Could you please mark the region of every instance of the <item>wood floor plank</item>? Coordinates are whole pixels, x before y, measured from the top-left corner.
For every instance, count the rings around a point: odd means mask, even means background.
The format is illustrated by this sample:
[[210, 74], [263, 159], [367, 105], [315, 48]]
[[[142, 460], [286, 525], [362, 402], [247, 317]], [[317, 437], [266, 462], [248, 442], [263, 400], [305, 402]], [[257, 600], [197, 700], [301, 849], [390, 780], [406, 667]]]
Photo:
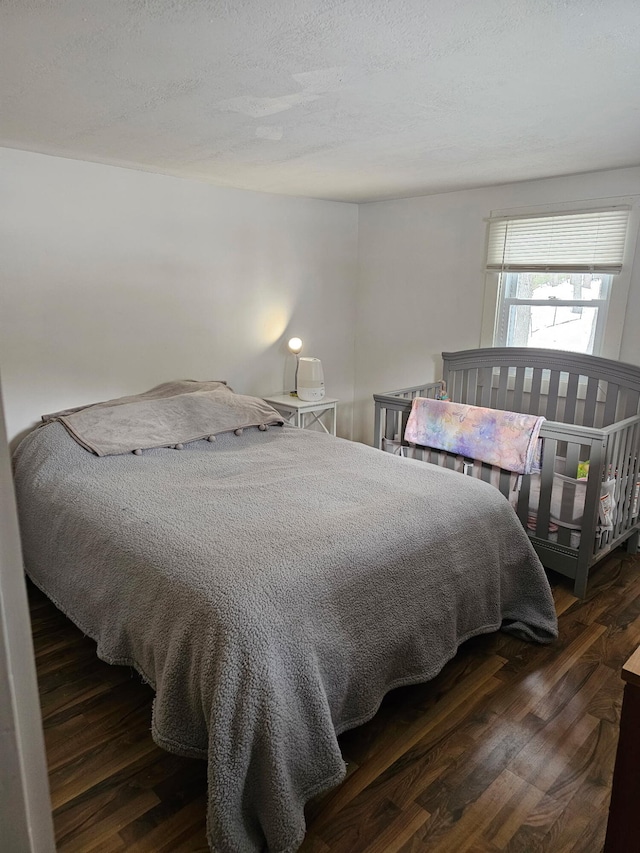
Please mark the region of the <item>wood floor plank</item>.
[[449, 831], [445, 833], [440, 832], [438, 837], [435, 832], [430, 847], [431, 853], [450, 853], [454, 850], [458, 853], [466, 853], [473, 850], [475, 845], [479, 845], [485, 830], [492, 822], [506, 801], [517, 795], [526, 788], [526, 782], [506, 769], [490, 784], [480, 796], [451, 827]]
[[132, 820], [144, 813], [158, 802], [157, 798], [152, 791], [142, 791], [133, 796], [127, 796], [125, 791], [121, 803], [119, 797], [113, 801], [107, 809], [96, 812], [90, 822], [83, 831], [77, 832], [58, 840], [58, 853], [99, 853], [117, 832], [119, 827], [127, 824]]
[[54, 811], [61, 806], [82, 794], [102, 781], [111, 777], [137, 760], [154, 752], [157, 748], [147, 732], [138, 732], [124, 731], [118, 736], [106, 741], [100, 741], [93, 750], [88, 746], [79, 754], [74, 749], [74, 759], [50, 773], [51, 800]]
[[331, 850], [330, 846], [323, 841], [312, 832], [307, 832], [307, 834], [300, 849], [299, 853], [327, 853]]
[[524, 823], [535, 813], [535, 809], [543, 798], [544, 794], [536, 787], [527, 783], [515, 789], [511, 796], [485, 828], [483, 832], [483, 837], [494, 849], [505, 850], [515, 834]]
[[553, 593], [554, 603], [556, 612], [559, 617], [563, 614], [578, 601], [578, 600], [569, 588], [564, 586], [554, 588]]
[[[127, 849], [129, 853], [173, 853], [181, 842], [193, 837], [193, 830], [198, 827], [202, 827], [202, 822], [206, 812], [206, 798], [204, 795], [192, 801], [178, 811], [168, 816], [149, 831], [141, 836], [135, 841], [127, 841]], [[126, 839], [131, 836], [124, 831], [119, 834]]]
[[469, 696], [468, 701], [457, 706], [448, 715], [444, 716], [415, 745], [408, 741], [409, 749], [349, 802], [344, 802], [340, 814], [348, 821], [358, 821], [367, 810], [384, 800], [389, 800], [402, 810], [409, 809], [424, 789], [442, 777], [446, 766], [462, 755], [469, 746], [469, 739], [463, 728], [465, 719], [471, 715], [487, 694], [502, 686], [495, 678], [489, 678]]
[[328, 801], [318, 822], [321, 827], [331, 820], [342, 809], [382, 773], [429, 733], [433, 729], [472, 697], [474, 692], [481, 689], [503, 665], [504, 659], [496, 656], [487, 660], [461, 685], [455, 688], [423, 719], [418, 720], [404, 735], [384, 745], [372, 759], [342, 784], [335, 795]]
[[75, 679], [72, 686], [64, 685], [41, 696], [41, 708], [44, 728], [55, 727], [64, 720], [83, 713], [84, 706], [95, 701], [101, 703], [103, 698], [109, 691], [126, 683], [129, 678], [125, 675], [121, 678], [105, 680], [97, 680], [93, 677], [89, 680]]
[[[119, 771], [107, 777], [74, 798], [69, 800], [55, 810], [54, 814], [57, 831], [63, 835], [71, 834], [91, 822], [95, 812], [101, 810], [124, 790], [128, 796], [134, 796], [140, 790], [153, 791], [159, 803], [163, 800], [162, 782], [185, 770], [183, 759], [158, 750], [151, 752], [128, 764]], [[158, 823], [147, 816], [153, 814], [154, 808], [144, 814], [145, 826], [154, 826]], [[201, 779], [199, 794], [206, 790], [205, 781]], [[121, 831], [128, 831], [131, 823]], [[124, 841], [131, 840], [125, 837]], [[186, 769], [191, 765], [187, 764]]]
[[336, 853], [348, 853], [355, 849], [364, 850], [371, 846], [388, 826], [403, 818], [403, 812], [388, 799], [378, 801], [374, 804], [367, 804], [366, 808], [359, 812], [355, 821], [353, 811], [341, 811], [333, 817], [330, 822], [314, 828], [314, 833]]
[[117, 691], [118, 701], [104, 702], [101, 696], [88, 698], [83, 697], [82, 701], [76, 703], [72, 713], [61, 711], [54, 716], [48, 717], [44, 725], [44, 732], [50, 769], [55, 770], [58, 766], [68, 763], [75, 756], [81, 756], [90, 748], [94, 748], [112, 738], [114, 732], [121, 732], [123, 719], [127, 721], [130, 729], [142, 726], [143, 722], [148, 720], [152, 699], [151, 694], [142, 693], [134, 683], [122, 683]]
[[376, 839], [366, 848], [365, 853], [397, 853], [401, 848], [426, 822], [430, 816], [428, 812], [424, 811], [421, 807], [414, 803], [401, 813], [399, 817], [385, 828]]
[[385, 696], [378, 713], [367, 724], [348, 731], [340, 736], [340, 744], [344, 755], [359, 765], [367, 763], [379, 750], [380, 739], [389, 742], [403, 736], [407, 730], [431, 712], [442, 697], [457, 688], [487, 660], [501, 655], [498, 650], [498, 634], [481, 636], [465, 643], [454, 658], [430, 682], [397, 688]]
[[511, 713], [515, 719], [522, 719], [534, 710], [538, 703], [545, 698], [572, 666], [576, 664], [589, 647], [606, 631], [605, 626], [596, 624], [587, 626], [584, 630], [565, 652], [552, 661], [542, 672], [534, 672], [527, 679], [518, 701], [511, 708]]

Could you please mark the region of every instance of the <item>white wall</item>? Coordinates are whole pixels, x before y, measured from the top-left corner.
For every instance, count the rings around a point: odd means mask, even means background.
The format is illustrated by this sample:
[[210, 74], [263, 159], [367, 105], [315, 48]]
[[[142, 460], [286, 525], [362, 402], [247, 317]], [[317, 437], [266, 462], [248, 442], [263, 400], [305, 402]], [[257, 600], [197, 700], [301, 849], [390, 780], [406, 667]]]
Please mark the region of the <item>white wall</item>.
[[226, 379], [238, 392], [259, 395], [283, 391], [287, 339], [295, 333], [305, 340], [304, 354], [322, 358], [328, 395], [340, 397], [338, 433], [351, 436], [351, 406], [354, 384], [354, 348], [358, 207], [353, 205], [217, 188], [205, 183], [0, 148], [0, 362], [2, 366], [8, 435], [11, 439], [34, 424], [44, 412], [143, 390], [171, 378]]
[[[286, 340], [294, 333], [305, 339], [305, 354], [322, 357], [329, 395], [340, 398], [338, 433], [371, 442], [373, 419], [372, 393], [440, 378], [440, 351], [479, 346], [484, 290], [485, 219], [491, 211], [640, 194], [640, 168], [627, 169], [358, 206], [219, 188], [199, 182], [0, 148], [0, 361], [3, 371], [8, 434], [12, 439], [35, 423], [43, 412], [145, 389], [173, 377], [225, 378], [240, 392], [261, 395], [282, 390], [285, 382]], [[640, 260], [634, 265], [620, 358], [640, 364]], [[351, 432], [354, 396], [356, 421]]]
[[[486, 219], [492, 210], [559, 204], [640, 194], [640, 167], [571, 177], [542, 180], [417, 198], [360, 205], [359, 222], [359, 260], [358, 313], [356, 336], [355, 438], [371, 443], [373, 432], [373, 394], [438, 379], [441, 375], [441, 351], [479, 347], [483, 310]], [[640, 365], [640, 258], [632, 266], [629, 297], [620, 353], [621, 360]]]

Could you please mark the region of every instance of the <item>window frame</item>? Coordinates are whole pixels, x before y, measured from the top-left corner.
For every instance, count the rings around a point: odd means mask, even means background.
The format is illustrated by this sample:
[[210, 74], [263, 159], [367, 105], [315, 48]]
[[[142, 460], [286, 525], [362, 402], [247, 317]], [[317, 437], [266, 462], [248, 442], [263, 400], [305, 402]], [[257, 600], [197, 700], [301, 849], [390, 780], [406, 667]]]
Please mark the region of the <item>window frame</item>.
[[[603, 198], [534, 206], [491, 210], [485, 221], [487, 225], [482, 263], [484, 268], [487, 257], [490, 220], [500, 217], [560, 215], [600, 209], [604, 206], [627, 205], [630, 209], [621, 273], [612, 276], [609, 298], [600, 344], [600, 351], [593, 353], [603, 357], [617, 360], [620, 356], [633, 263], [640, 224], [640, 196], [635, 195]], [[500, 346], [497, 328], [501, 272], [485, 270], [484, 275], [484, 296], [480, 340], [480, 347]]]

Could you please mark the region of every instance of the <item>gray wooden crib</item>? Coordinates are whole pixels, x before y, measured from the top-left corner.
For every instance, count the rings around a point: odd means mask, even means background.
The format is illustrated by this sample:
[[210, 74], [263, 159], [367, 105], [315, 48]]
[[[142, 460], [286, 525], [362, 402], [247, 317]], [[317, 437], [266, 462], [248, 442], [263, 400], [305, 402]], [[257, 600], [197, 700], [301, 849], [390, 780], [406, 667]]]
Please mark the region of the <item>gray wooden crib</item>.
[[[573, 579], [575, 595], [585, 597], [591, 567], [623, 542], [631, 553], [637, 552], [640, 527], [640, 367], [608, 359], [555, 350], [508, 347], [443, 353], [443, 381], [375, 395], [375, 442], [380, 449], [406, 454], [492, 482], [512, 503], [544, 566]], [[513, 474], [472, 459], [464, 459], [444, 451], [407, 444], [403, 437], [413, 397], [440, 397], [445, 389], [451, 401], [547, 417], [540, 432], [543, 448], [541, 473], [516, 478]]]

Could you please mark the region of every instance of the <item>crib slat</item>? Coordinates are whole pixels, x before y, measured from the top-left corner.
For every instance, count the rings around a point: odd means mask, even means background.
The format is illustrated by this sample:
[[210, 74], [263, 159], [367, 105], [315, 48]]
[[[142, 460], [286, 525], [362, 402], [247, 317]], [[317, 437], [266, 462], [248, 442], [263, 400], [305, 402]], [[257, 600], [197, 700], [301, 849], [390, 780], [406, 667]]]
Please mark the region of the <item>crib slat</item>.
[[[640, 453], [637, 452], [640, 445], [640, 424], [635, 424], [634, 429], [632, 447], [634, 455], [631, 460], [629, 494], [627, 516], [629, 525], [637, 521], [638, 513], [640, 506]], [[636, 508], [636, 513], [633, 512], [635, 502]]]
[[[572, 519], [574, 515], [574, 506], [576, 498], [576, 492], [577, 486], [571, 483], [563, 482], [562, 489], [560, 515], [560, 519]], [[565, 468], [564, 473], [567, 477], [576, 478], [580, 451], [580, 445], [574, 442], [566, 442], [565, 461]], [[571, 546], [571, 529], [561, 526], [560, 525], [558, 533], [558, 543], [568, 546]]]
[[537, 511], [536, 534], [539, 538], [548, 539], [549, 535], [550, 510], [555, 460], [557, 449], [557, 440], [548, 438], [545, 439], [542, 468], [540, 476], [540, 493]]
[[619, 390], [619, 385], [607, 381], [607, 389], [603, 420], [603, 426], [608, 426], [615, 422]]
[[481, 374], [482, 378], [481, 383], [481, 389], [479, 406], [490, 407], [491, 401], [491, 395], [493, 376], [492, 368], [482, 368]]
[[557, 541], [558, 543], [567, 547], [570, 547], [571, 541], [571, 536], [572, 530], [559, 524], [557, 534]]
[[528, 528], [530, 492], [531, 478], [529, 474], [522, 477], [517, 508], [517, 514], [525, 530], [529, 529]]
[[627, 517], [628, 505], [628, 501], [630, 490], [629, 474], [634, 461], [631, 456], [633, 447], [632, 442], [635, 433], [634, 424], [624, 429], [624, 439], [621, 443], [622, 447], [621, 452], [621, 458], [619, 462], [618, 469], [616, 496], [618, 505], [614, 533], [615, 536], [619, 535], [624, 528]]
[[547, 393], [546, 417], [550, 420], [556, 420], [558, 401], [560, 375], [560, 371], [556, 370], [551, 370], [550, 373], [549, 383]]
[[579, 374], [574, 373], [570, 373], [568, 378], [563, 418], [563, 423], [574, 423], [577, 400], [579, 378]]
[[614, 529], [610, 534], [611, 539], [619, 534], [623, 519], [624, 487], [628, 466], [628, 459], [627, 454], [629, 439], [629, 429], [620, 434], [615, 461], [615, 465], [609, 473], [609, 477], [615, 478], [615, 485], [614, 500], [616, 504], [616, 519], [614, 523]]
[[465, 379], [464, 402], [471, 405], [476, 405], [476, 399], [477, 377], [478, 372], [476, 368], [472, 368], [465, 371]]
[[505, 497], [508, 501], [511, 487], [511, 477], [510, 472], [500, 468], [499, 485], [499, 490]]
[[598, 387], [599, 383], [597, 379], [592, 376], [588, 378], [587, 385], [587, 389], [584, 406], [582, 425], [591, 427], [594, 426]]
[[631, 417], [639, 413], [640, 409], [640, 392], [632, 389], [623, 389], [624, 393], [624, 411], [621, 418], [625, 419]]
[[455, 395], [453, 399], [457, 402], [464, 402], [463, 398], [466, 385], [465, 380], [465, 375], [466, 371], [462, 369], [458, 369], [455, 373], [454, 378], [453, 390]]
[[605, 461], [605, 466], [603, 474], [603, 479], [605, 480], [609, 478], [616, 469], [620, 448], [620, 432], [615, 432], [611, 441], [610, 439], [608, 450]]
[[542, 368], [534, 368], [533, 371], [530, 398], [530, 404], [529, 413], [535, 415], [540, 414], [540, 397], [542, 377]]
[[506, 410], [506, 402], [508, 385], [509, 371], [509, 367], [505, 366], [501, 366], [499, 369], [499, 378], [496, 408], [500, 410]]
[[[624, 437], [617, 431], [610, 441], [607, 449], [603, 474], [603, 483], [615, 476], [617, 478], [620, 463], [623, 453], [622, 445], [623, 447]], [[614, 531], [603, 531], [601, 544], [607, 544], [612, 538]]]
[[481, 479], [486, 482], [491, 483], [491, 478], [492, 467], [488, 464], [483, 462], [481, 472]]
[[385, 411], [384, 422], [384, 437], [387, 439], [394, 439], [397, 432], [398, 411], [388, 409]]
[[451, 400], [457, 402], [461, 402], [462, 386], [462, 378], [461, 371], [457, 370], [450, 372], [448, 392]]
[[565, 475], [573, 478], [577, 478], [577, 471], [578, 463], [580, 460], [580, 454], [581, 446], [576, 442], [567, 442], [566, 460], [565, 469]]
[[399, 437], [402, 439], [404, 435], [410, 412], [408, 411], [400, 412]]
[[517, 367], [516, 370], [514, 385], [513, 402], [513, 411], [519, 412], [522, 411], [524, 382], [525, 376], [526, 368], [522, 367]]
[[627, 446], [626, 465], [626, 478], [623, 497], [623, 511], [618, 513], [618, 529], [620, 533], [632, 525], [632, 521], [631, 511], [633, 503], [636, 484], [638, 481], [637, 470], [638, 464], [637, 451], [640, 428], [639, 424], [634, 424], [628, 429], [629, 439]]

